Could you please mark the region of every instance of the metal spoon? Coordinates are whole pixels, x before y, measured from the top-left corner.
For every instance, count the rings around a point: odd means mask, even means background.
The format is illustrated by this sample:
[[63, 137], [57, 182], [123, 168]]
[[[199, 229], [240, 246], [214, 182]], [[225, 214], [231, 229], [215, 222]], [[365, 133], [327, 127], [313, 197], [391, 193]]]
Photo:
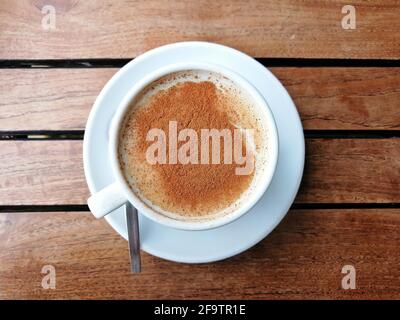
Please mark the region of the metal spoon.
[[132, 273], [140, 273], [141, 271], [140, 245], [139, 230], [138, 214], [137, 209], [128, 202], [125, 206], [128, 234], [128, 241], [129, 245], [130, 257], [131, 269]]

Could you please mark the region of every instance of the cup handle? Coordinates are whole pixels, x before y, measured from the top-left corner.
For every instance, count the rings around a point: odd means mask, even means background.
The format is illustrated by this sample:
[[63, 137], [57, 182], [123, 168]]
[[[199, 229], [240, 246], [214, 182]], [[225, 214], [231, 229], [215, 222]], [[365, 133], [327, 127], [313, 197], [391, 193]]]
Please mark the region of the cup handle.
[[88, 200], [88, 205], [90, 210], [94, 216], [98, 219], [103, 217], [123, 205], [128, 201], [124, 194], [124, 193], [120, 186], [118, 182], [114, 182], [91, 196]]

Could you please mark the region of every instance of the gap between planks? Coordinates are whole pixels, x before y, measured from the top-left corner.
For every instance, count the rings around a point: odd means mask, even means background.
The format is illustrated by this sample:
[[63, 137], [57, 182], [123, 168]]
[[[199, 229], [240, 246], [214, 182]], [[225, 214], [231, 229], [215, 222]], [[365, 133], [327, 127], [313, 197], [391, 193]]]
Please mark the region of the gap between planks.
[[[306, 139], [375, 139], [400, 138], [400, 130], [323, 130], [313, 129], [309, 130], [305, 129], [304, 134]], [[67, 130], [63, 131], [55, 130], [40, 130], [34, 131], [0, 131], [0, 140], [83, 140], [84, 136], [84, 130]]]
[[[311, 58], [254, 58], [266, 67], [400, 67], [400, 60], [394, 59], [333, 59]], [[17, 68], [15, 69], [36, 68], [120, 68], [136, 58], [126, 59], [89, 59], [74, 59], [68, 60], [64, 59], [56, 60], [0, 60], [0, 69]]]
[[[361, 209], [400, 209], [400, 203], [293, 203], [289, 210], [338, 210]], [[0, 213], [27, 213], [50, 212], [79, 212], [86, 213], [90, 211], [87, 205], [82, 205], [78, 204], [74, 205], [64, 205], [0, 205]]]

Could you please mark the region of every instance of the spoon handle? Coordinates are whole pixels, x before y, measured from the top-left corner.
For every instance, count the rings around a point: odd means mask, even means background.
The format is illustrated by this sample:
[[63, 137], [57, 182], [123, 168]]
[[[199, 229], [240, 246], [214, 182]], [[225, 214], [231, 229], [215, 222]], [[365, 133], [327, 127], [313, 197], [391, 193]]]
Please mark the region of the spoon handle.
[[128, 202], [125, 207], [127, 224], [129, 249], [130, 253], [131, 271], [134, 273], [140, 273], [141, 271], [140, 245], [139, 229], [138, 214], [137, 209]]

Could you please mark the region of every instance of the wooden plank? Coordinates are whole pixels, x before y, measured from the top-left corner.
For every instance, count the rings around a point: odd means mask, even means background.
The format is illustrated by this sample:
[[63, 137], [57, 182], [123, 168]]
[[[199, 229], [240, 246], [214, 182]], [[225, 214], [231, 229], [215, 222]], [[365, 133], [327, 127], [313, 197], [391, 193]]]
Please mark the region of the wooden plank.
[[0, 73], [0, 127], [2, 131], [23, 130], [81, 130], [85, 128], [90, 109], [101, 89], [117, 70], [113, 69], [2, 69]]
[[299, 111], [304, 129], [372, 130], [400, 129], [400, 68], [272, 68], [272, 72], [280, 79], [292, 97]]
[[82, 141], [0, 141], [0, 157], [1, 161], [0, 168], [0, 205], [59, 204], [85, 204], [89, 193], [86, 184], [83, 169], [82, 146]]
[[[304, 129], [350, 129], [371, 130], [400, 129], [400, 68], [277, 68], [270, 69], [283, 83], [293, 98], [300, 113]], [[0, 69], [0, 131], [25, 130], [83, 130], [90, 110], [96, 97], [104, 85], [118, 69]]]
[[[348, 3], [339, 0], [331, 1], [275, 1], [269, 0], [220, 2], [211, 0], [193, 1], [134, 1], [92, 0], [51, 0], [47, 1], [35, 0], [16, 1], [12, 0], [2, 0], [0, 6], [0, 59], [61, 59], [84, 58], [121, 58], [134, 57], [152, 48], [175, 41], [201, 40], [217, 42], [231, 46], [258, 57], [289, 57], [293, 58], [306, 57], [329, 58], [379, 58], [396, 59], [400, 58], [399, 38], [400, 32], [400, 24], [399, 20], [400, 8], [397, 0], [372, 0], [367, 2], [359, 0], [350, 3], [356, 8], [356, 30], [346, 30], [342, 29], [342, 7]], [[55, 30], [48, 30], [42, 25], [49, 20], [42, 11], [45, 5], [53, 5], [56, 11]]]
[[[394, 299], [400, 297], [400, 255], [398, 249], [400, 245], [400, 209], [378, 210], [292, 210], [274, 232], [255, 247], [238, 256], [218, 263], [194, 265], [172, 263], [143, 253], [143, 271], [140, 276], [130, 275], [127, 243], [110, 228], [104, 220], [96, 220], [88, 213], [0, 213], [0, 298], [14, 299], [73, 298], [108, 299], [261, 299], [316, 299]], [[343, 265], [353, 265], [356, 270], [356, 290], [342, 290], [341, 282], [344, 276], [341, 272]], [[56, 289], [42, 289], [41, 282], [44, 275], [40, 273], [45, 264], [54, 266], [56, 273]]]
[[400, 138], [392, 139], [361, 140], [351, 139], [334, 139], [330, 140], [312, 139], [306, 141], [306, 162], [303, 180], [296, 202], [301, 203], [391, 203], [400, 203]]
[[[391, 139], [307, 139], [307, 155], [306, 166], [301, 189], [296, 201], [298, 203], [400, 203], [400, 138]], [[86, 204], [86, 200], [89, 194], [83, 173], [82, 154], [82, 141], [5, 141], [0, 141], [0, 205], [45, 205], [68, 204]]]

